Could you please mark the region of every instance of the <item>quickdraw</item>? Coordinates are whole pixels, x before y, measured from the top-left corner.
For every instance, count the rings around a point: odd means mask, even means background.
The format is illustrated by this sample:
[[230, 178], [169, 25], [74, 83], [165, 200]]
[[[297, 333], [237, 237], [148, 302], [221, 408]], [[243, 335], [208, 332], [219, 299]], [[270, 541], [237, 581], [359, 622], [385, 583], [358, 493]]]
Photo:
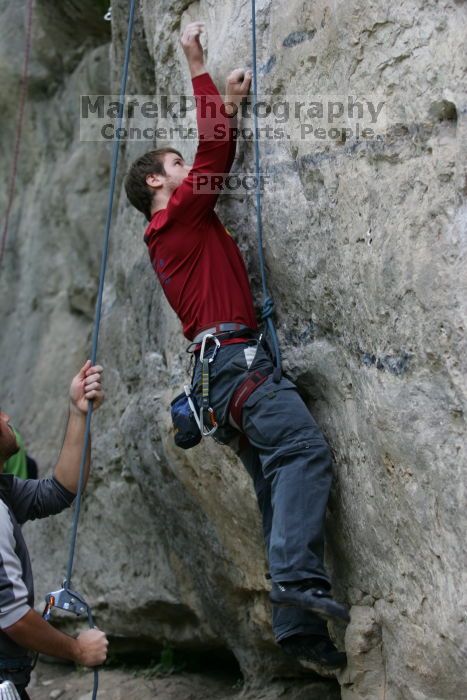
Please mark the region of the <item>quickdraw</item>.
[[[218, 427], [218, 424], [214, 410], [210, 405], [210, 365], [214, 360], [221, 345], [219, 339], [213, 334], [207, 333], [203, 338], [201, 346], [199, 359], [202, 367], [201, 377], [202, 391], [202, 399], [200, 411], [199, 424], [200, 430], [203, 436], [206, 437], [214, 434]], [[215, 342], [215, 347], [211, 357], [205, 358], [206, 345], [210, 341]], [[205, 426], [206, 422], [210, 423], [211, 427], [206, 429]]]

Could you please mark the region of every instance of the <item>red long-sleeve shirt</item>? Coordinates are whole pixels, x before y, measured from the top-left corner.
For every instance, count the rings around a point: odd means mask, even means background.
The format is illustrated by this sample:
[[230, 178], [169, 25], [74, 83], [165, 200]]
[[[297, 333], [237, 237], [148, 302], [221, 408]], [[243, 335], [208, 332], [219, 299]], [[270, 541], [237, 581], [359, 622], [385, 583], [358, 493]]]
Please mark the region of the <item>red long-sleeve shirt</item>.
[[[235, 156], [236, 139], [230, 118], [221, 113], [222, 98], [208, 73], [204, 73], [192, 80], [197, 109], [197, 119], [199, 142], [193, 166], [188, 175], [172, 194], [166, 208], [155, 213], [146, 229], [144, 239], [147, 244], [151, 261], [168, 301], [181, 320], [185, 337], [191, 341], [198, 332], [219, 323], [234, 322], [256, 329], [257, 324], [247, 272], [239, 248], [213, 210], [220, 192], [215, 191], [208, 194], [195, 192], [195, 179], [202, 175], [227, 174], [230, 170]], [[216, 105], [215, 116], [209, 107], [211, 101]], [[216, 134], [224, 133], [224, 137], [215, 139]]]

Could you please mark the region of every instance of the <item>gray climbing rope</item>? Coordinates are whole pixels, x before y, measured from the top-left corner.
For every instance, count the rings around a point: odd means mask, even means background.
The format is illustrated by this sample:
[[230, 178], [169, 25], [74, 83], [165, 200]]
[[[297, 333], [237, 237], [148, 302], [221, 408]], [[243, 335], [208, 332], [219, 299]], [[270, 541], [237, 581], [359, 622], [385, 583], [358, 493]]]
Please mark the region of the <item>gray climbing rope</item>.
[[[79, 615], [86, 613], [90, 627], [94, 626], [91, 609], [80, 595], [73, 592], [71, 583], [80, 512], [86, 460], [90, 438], [90, 434], [93, 405], [89, 402], [86, 421], [84, 442], [80, 466], [78, 490], [75, 502], [66, 575], [62, 589], [49, 594], [46, 599], [50, 611], [50, 607], [59, 607]], [[111, 179], [109, 192], [98, 288], [92, 339], [91, 360], [92, 364], [96, 364], [105, 277], [108, 257], [113, 204], [115, 191], [121, 138], [118, 135], [113, 144], [111, 171]], [[122, 71], [119, 100], [120, 109], [118, 114], [116, 134], [120, 134], [123, 120], [127, 81], [131, 51], [131, 45], [135, 14], [136, 0], [131, 0], [130, 5], [124, 61]], [[94, 670], [94, 677], [93, 700], [97, 697], [98, 683], [98, 671]]]
[[268, 290], [264, 252], [260, 182], [260, 161], [257, 104], [257, 62], [256, 39], [256, 2], [252, 0], [252, 55], [253, 89], [252, 100], [254, 127], [255, 168], [256, 184], [255, 192], [256, 196], [256, 227], [258, 247], [258, 255], [261, 275], [263, 295], [262, 318], [266, 325], [273, 347], [275, 359], [274, 381], [279, 383], [282, 372], [282, 364], [280, 347], [273, 318], [274, 312], [274, 301]]

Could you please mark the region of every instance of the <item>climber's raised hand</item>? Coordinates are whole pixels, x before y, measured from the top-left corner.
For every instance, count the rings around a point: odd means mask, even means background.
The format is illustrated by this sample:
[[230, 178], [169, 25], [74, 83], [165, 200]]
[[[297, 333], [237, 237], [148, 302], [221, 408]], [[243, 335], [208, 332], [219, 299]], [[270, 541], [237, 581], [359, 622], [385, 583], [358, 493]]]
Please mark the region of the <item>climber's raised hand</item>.
[[204, 59], [204, 54], [200, 39], [200, 35], [204, 30], [204, 23], [197, 21], [188, 24], [183, 31], [181, 35], [180, 41], [189, 65], [192, 78], [205, 72]]
[[248, 94], [250, 89], [252, 77], [252, 71], [239, 68], [233, 70], [229, 75], [226, 82], [225, 101], [227, 113], [231, 116], [235, 114], [242, 101]]

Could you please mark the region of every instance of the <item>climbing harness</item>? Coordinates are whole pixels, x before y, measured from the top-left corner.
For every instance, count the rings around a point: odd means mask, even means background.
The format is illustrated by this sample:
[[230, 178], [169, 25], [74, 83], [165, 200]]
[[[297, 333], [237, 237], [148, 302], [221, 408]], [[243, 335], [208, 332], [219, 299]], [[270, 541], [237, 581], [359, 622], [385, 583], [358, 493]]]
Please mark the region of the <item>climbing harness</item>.
[[254, 133], [256, 189], [256, 206], [257, 214], [256, 223], [258, 247], [258, 253], [262, 284], [263, 296], [262, 318], [265, 323], [268, 332], [271, 339], [274, 353], [275, 363], [275, 367], [273, 375], [274, 382], [279, 382], [282, 374], [282, 368], [281, 353], [277, 333], [273, 319], [274, 309], [274, 302], [268, 290], [263, 243], [262, 213], [261, 206], [260, 177], [260, 158], [258, 137], [259, 137], [257, 101], [257, 62], [256, 39], [256, 5], [255, 0], [252, 0], [252, 42], [253, 102], [252, 107], [254, 123]]
[[[89, 627], [94, 626], [91, 608], [82, 596], [72, 590], [72, 584], [71, 580], [74, 560], [84, 478], [86, 460], [89, 443], [93, 404], [89, 402], [86, 423], [83, 449], [81, 458], [78, 489], [76, 496], [66, 576], [62, 588], [47, 595], [44, 616], [49, 619], [53, 608], [58, 608], [80, 616], [87, 616]], [[91, 363], [96, 364], [104, 285], [108, 256], [113, 204], [116, 185], [116, 180], [121, 139], [118, 136], [113, 145], [110, 183], [105, 230], [100, 270], [99, 283], [92, 340]], [[131, 0], [130, 5], [126, 43], [120, 90], [119, 104], [123, 104], [125, 99], [135, 12], [136, 0]], [[97, 697], [98, 683], [98, 671], [94, 669], [94, 683], [92, 700]], [[120, 134], [123, 120], [123, 108], [118, 114], [116, 134]]]
[[251, 332], [250, 328], [244, 324], [236, 323], [221, 323], [204, 330], [197, 334], [194, 338], [190, 346], [195, 345], [202, 343], [203, 339], [206, 334], [219, 335], [224, 335], [229, 332], [229, 338], [232, 338], [232, 333], [242, 331]]
[[3, 261], [8, 233], [10, 216], [14, 198], [15, 189], [23, 126], [29, 76], [29, 63], [31, 50], [32, 36], [32, 24], [34, 4], [35, 0], [28, 0], [27, 6], [26, 35], [25, 48], [19, 101], [17, 122], [12, 163], [8, 187], [7, 201], [6, 210], [0, 245], [0, 269]]
[[[210, 405], [210, 366], [214, 361], [223, 340], [237, 338], [243, 339], [247, 336], [257, 336], [257, 332], [244, 324], [234, 323], [221, 323], [198, 333], [188, 347], [187, 352], [200, 352], [199, 359], [201, 366], [202, 403], [200, 409], [191, 385], [184, 385], [184, 392], [175, 397], [171, 403], [171, 414], [174, 431], [174, 440], [176, 445], [184, 449], [188, 449], [198, 444], [202, 437], [212, 436], [218, 428], [218, 422], [214, 410]], [[206, 346], [214, 342], [214, 350], [210, 358], [205, 357]]]
[[[12, 676], [17, 679], [22, 672], [30, 673], [31, 669], [31, 656], [26, 657], [8, 658], [0, 658], [0, 677], [3, 678], [6, 676]], [[14, 682], [10, 680], [4, 680], [3, 683], [0, 679], [0, 700], [21, 700]]]
[[20, 700], [20, 696], [16, 688], [15, 682], [11, 680], [2, 680], [5, 678], [12, 677], [22, 686], [19, 680], [20, 676], [26, 681], [26, 674], [30, 673], [32, 669], [32, 660], [31, 656], [20, 657], [0, 658], [0, 700]]
[[242, 412], [245, 403], [252, 393], [264, 383], [270, 375], [270, 372], [262, 370], [257, 370], [255, 371], [249, 372], [246, 378], [235, 391], [232, 397], [229, 407], [229, 416], [231, 424], [241, 432], [242, 432]]

